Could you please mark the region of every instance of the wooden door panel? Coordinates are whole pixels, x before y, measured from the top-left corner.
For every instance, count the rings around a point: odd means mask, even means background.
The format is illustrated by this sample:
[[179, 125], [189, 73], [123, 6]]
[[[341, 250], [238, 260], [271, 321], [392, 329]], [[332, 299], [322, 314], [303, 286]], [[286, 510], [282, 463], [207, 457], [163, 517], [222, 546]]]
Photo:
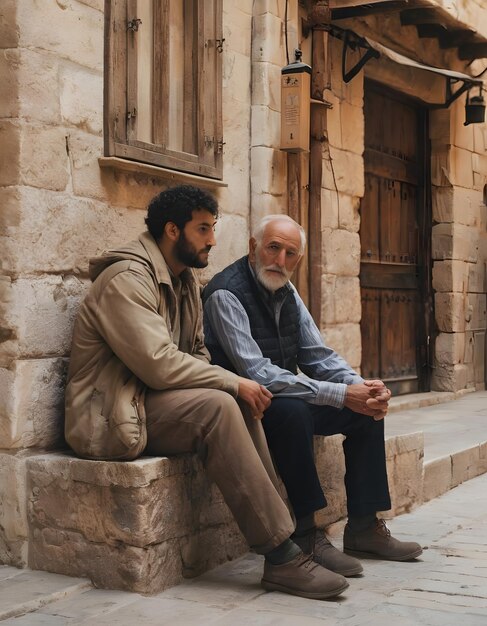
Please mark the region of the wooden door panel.
[[380, 90], [367, 89], [365, 100], [365, 193], [361, 206], [361, 268], [360, 275], [362, 299], [362, 376], [385, 379], [395, 394], [413, 392], [423, 388], [420, 377], [421, 369], [418, 356], [426, 343], [422, 322], [423, 312], [420, 277], [426, 273], [421, 270], [421, 250], [419, 246], [419, 213], [422, 209], [419, 203], [425, 196], [421, 187], [424, 177], [425, 159], [418, 147], [424, 144], [419, 131], [424, 133], [425, 125], [420, 122], [420, 110], [415, 104], [405, 102]]

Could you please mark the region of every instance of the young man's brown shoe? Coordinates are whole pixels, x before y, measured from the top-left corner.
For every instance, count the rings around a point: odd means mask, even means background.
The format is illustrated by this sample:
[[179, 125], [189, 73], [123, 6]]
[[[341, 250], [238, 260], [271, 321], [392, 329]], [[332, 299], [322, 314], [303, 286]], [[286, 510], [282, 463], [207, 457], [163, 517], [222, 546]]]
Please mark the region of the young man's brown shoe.
[[337, 596], [347, 589], [349, 585], [345, 578], [322, 567], [312, 560], [312, 556], [301, 553], [292, 560], [280, 565], [275, 565], [266, 560], [264, 567], [264, 573], [261, 582], [263, 588], [269, 591], [277, 591], [312, 599], [324, 599]]

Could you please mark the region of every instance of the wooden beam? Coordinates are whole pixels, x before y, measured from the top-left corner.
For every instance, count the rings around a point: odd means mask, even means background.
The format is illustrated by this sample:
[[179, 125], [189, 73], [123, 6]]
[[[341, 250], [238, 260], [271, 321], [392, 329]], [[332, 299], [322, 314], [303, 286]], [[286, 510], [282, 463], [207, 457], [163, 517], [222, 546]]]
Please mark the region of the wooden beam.
[[446, 27], [442, 24], [437, 23], [433, 24], [427, 23], [425, 24], [417, 24], [416, 27], [419, 38], [439, 38], [443, 36], [448, 32]]
[[435, 24], [440, 23], [441, 19], [436, 8], [417, 8], [415, 9], [409, 9], [401, 11], [400, 16], [401, 24], [404, 25], [431, 24]]
[[345, 19], [381, 13], [392, 12], [398, 11], [404, 8], [408, 4], [408, 0], [390, 0], [388, 1], [384, 1], [372, 3], [368, 2], [362, 2], [360, 6], [355, 5], [355, 6], [344, 7], [342, 3], [340, 3], [339, 8], [332, 8], [332, 19], [335, 20]]
[[482, 42], [480, 43], [467, 43], [460, 46], [458, 50], [458, 56], [460, 60], [470, 60], [482, 58], [487, 58], [487, 42]]

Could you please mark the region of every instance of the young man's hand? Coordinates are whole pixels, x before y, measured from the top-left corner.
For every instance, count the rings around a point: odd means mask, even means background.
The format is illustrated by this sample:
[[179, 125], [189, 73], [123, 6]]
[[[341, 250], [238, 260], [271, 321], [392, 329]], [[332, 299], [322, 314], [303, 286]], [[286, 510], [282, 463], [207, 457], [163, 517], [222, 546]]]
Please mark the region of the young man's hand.
[[254, 381], [244, 378], [240, 378], [238, 390], [238, 397], [247, 403], [251, 410], [253, 417], [257, 419], [262, 419], [263, 413], [269, 406], [273, 395], [264, 387]]
[[376, 420], [380, 420], [384, 418], [387, 413], [388, 407], [388, 402], [391, 396], [391, 392], [381, 380], [367, 380], [362, 383], [348, 386], [345, 402], [345, 406], [356, 412], [372, 416]]

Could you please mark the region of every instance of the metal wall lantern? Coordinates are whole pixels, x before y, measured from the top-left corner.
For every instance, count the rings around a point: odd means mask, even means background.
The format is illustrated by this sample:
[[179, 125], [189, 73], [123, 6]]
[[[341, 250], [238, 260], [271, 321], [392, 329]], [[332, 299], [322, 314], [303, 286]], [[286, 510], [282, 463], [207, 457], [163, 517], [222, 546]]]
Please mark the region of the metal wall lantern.
[[470, 97], [470, 92], [468, 92], [467, 97], [465, 108], [465, 119], [464, 126], [474, 123], [483, 123], [485, 120], [485, 101], [482, 95], [482, 86], [479, 86], [479, 95]]

